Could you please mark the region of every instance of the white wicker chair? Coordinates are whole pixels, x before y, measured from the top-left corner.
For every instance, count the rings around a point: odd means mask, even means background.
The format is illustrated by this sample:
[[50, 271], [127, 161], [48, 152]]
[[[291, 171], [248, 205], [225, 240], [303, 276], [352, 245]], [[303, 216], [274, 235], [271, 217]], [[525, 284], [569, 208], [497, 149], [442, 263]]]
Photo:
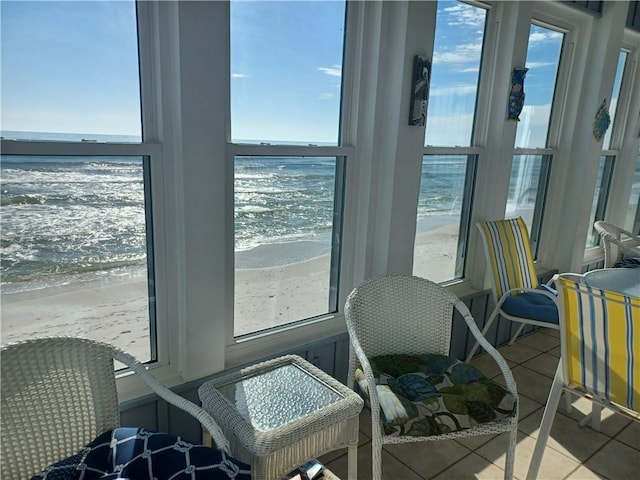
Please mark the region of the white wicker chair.
[[[380, 479], [382, 472], [382, 448], [384, 444], [433, 441], [504, 432], [510, 432], [506, 457], [505, 478], [512, 478], [516, 439], [518, 408], [516, 386], [506, 361], [482, 335], [468, 309], [462, 301], [442, 287], [426, 279], [411, 276], [392, 275], [372, 278], [353, 290], [346, 301], [345, 316], [351, 344], [347, 386], [355, 387], [355, 374], [358, 363], [364, 373], [371, 411], [372, 423], [372, 457], [373, 479]], [[461, 316], [479, 343], [497, 363], [505, 380], [506, 390], [514, 396], [515, 405], [511, 415], [464, 429], [438, 435], [420, 436], [386, 435], [381, 422], [380, 396], [370, 359], [382, 355], [406, 354], [411, 355], [433, 354], [449, 356], [453, 317], [455, 312]]]
[[640, 236], [636, 235], [617, 226], [603, 221], [595, 221], [594, 227], [601, 237], [604, 250], [604, 268], [613, 268], [616, 262], [620, 260], [624, 257], [640, 257]]
[[112, 345], [85, 339], [65, 337], [51, 337], [24, 341], [3, 347], [1, 354], [1, 478], [8, 479], [30, 478], [49, 465], [76, 453], [101, 433], [120, 426], [120, 416], [114, 370], [114, 360], [122, 363], [141, 378], [158, 396], [195, 417], [210, 433], [218, 448], [228, 454], [228, 441], [210, 415], [197, 405], [177, 395], [158, 382], [138, 360]]

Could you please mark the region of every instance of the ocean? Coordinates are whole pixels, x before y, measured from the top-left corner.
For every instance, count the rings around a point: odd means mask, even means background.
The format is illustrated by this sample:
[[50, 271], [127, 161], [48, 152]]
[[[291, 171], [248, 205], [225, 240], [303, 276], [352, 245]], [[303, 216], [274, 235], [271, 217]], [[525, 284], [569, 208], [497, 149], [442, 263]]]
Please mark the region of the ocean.
[[[143, 174], [143, 159], [139, 157], [74, 157], [1, 155], [0, 167], [1, 189], [1, 268], [3, 293], [11, 293], [82, 282], [107, 276], [127, 275], [133, 271], [144, 272], [147, 264]], [[270, 157], [245, 156], [235, 158], [235, 175], [236, 268], [259, 268], [300, 261], [330, 252], [333, 225], [336, 159], [328, 157]], [[463, 190], [466, 156], [434, 156], [425, 161], [423, 166], [420, 202], [418, 209], [419, 230], [451, 222], [459, 213]], [[274, 251], [273, 244], [283, 247]]]

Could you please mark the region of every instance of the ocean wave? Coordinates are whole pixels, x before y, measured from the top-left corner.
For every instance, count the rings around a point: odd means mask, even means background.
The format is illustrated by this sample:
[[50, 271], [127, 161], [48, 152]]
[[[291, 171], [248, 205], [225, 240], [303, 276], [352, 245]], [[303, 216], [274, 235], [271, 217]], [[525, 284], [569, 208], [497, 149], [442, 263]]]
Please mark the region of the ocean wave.
[[46, 197], [42, 195], [33, 194], [13, 195], [7, 194], [3, 192], [0, 198], [0, 206], [21, 205], [40, 205], [46, 203]]

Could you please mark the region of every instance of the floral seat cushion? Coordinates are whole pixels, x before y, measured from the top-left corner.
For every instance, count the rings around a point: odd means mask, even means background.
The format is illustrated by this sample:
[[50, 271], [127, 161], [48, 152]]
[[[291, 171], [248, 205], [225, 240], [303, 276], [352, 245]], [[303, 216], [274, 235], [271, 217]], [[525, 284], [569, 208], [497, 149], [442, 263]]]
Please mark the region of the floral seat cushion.
[[120, 427], [103, 433], [76, 454], [48, 467], [30, 480], [99, 480], [116, 479], [141, 480], [213, 480], [222, 479], [247, 480], [251, 478], [249, 466], [228, 456], [224, 452], [202, 445], [193, 444], [177, 436], [135, 428]]
[[[374, 373], [381, 410], [385, 435], [429, 436], [450, 433], [515, 415], [516, 409], [516, 398], [502, 386], [488, 379], [478, 370], [454, 358], [441, 355], [427, 354], [425, 355], [389, 355], [375, 357], [369, 360]], [[363, 371], [358, 368], [354, 376], [362, 391], [367, 393], [366, 382]]]

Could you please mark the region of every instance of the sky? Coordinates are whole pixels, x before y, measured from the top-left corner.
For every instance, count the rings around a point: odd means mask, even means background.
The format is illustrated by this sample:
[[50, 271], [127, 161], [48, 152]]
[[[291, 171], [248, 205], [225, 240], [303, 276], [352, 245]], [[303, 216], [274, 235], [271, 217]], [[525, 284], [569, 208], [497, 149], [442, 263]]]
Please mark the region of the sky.
[[[1, 127], [3, 131], [22, 131], [109, 134], [141, 136], [135, 9], [133, 1], [46, 2], [2, 0], [1, 4]], [[270, 2], [233, 1], [231, 5], [231, 130], [233, 140], [337, 144], [338, 139], [345, 7], [342, 1]], [[438, 7], [436, 38], [431, 77], [426, 143], [439, 146], [469, 145], [482, 47], [485, 18], [485, 10], [451, 1], [441, 1]], [[526, 64], [529, 69], [525, 82], [526, 102], [518, 128], [518, 142], [524, 146], [544, 146], [552, 94], [563, 35], [541, 27], [534, 27], [531, 32]]]

